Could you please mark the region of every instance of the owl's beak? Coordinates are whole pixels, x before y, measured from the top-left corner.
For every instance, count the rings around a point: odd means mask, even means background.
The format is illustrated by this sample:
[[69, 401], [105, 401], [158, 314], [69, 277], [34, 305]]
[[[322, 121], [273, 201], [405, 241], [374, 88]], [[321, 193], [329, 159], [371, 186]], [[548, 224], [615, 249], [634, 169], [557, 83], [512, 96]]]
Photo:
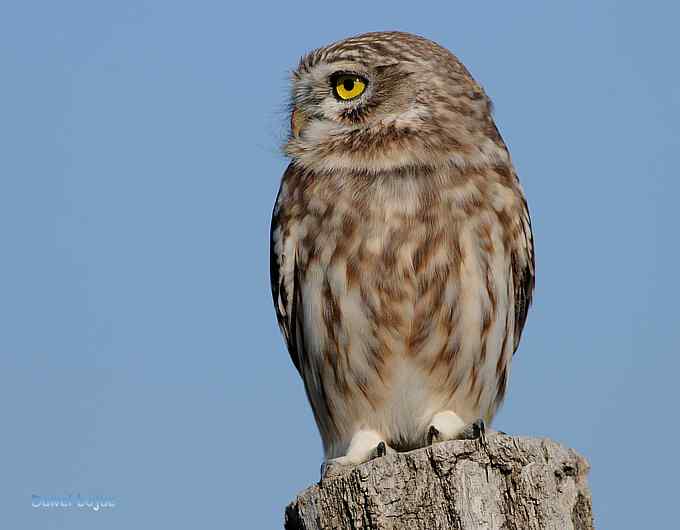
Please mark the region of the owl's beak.
[[303, 112], [296, 108], [292, 110], [291, 119], [291, 132], [294, 138], [298, 138], [300, 133], [304, 126], [307, 120], [306, 116]]

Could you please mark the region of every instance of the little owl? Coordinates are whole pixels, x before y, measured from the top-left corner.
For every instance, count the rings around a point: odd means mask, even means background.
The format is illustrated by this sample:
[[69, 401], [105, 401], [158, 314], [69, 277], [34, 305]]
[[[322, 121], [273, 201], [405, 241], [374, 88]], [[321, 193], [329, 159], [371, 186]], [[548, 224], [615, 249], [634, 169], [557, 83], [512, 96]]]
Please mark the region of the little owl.
[[378, 32], [353, 37], [316, 50], [302, 58], [292, 80], [291, 133], [284, 150], [290, 158], [274, 208], [271, 230], [271, 284], [277, 317], [294, 364], [300, 374], [320, 432], [328, 467], [357, 464], [394, 450], [403, 451], [454, 438], [483, 436], [484, 422], [489, 423], [504, 398], [513, 354], [520, 340], [534, 286], [534, 253], [529, 211], [507, 149], [493, 121], [491, 100], [452, 53], [425, 38], [399, 32]]

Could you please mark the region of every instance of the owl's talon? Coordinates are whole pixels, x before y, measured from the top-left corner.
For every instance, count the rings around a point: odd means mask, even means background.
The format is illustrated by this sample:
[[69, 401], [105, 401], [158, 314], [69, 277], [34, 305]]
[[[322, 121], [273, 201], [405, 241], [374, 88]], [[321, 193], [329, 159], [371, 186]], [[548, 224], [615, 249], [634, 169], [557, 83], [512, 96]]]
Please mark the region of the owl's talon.
[[377, 458], [381, 458], [389, 454], [397, 452], [393, 449], [383, 441], [380, 441], [371, 453], [366, 461], [371, 460]]
[[385, 456], [387, 452], [386, 445], [384, 441], [381, 441], [376, 448], [377, 458], [380, 458]]
[[440, 435], [440, 431], [433, 425], [432, 424], [429, 428], [427, 436], [427, 445], [431, 445], [437, 441]]
[[486, 436], [486, 428], [485, 423], [483, 419], [480, 418], [465, 426], [458, 436], [457, 438], [463, 440], [478, 440], [482, 445], [486, 445], [487, 441]]

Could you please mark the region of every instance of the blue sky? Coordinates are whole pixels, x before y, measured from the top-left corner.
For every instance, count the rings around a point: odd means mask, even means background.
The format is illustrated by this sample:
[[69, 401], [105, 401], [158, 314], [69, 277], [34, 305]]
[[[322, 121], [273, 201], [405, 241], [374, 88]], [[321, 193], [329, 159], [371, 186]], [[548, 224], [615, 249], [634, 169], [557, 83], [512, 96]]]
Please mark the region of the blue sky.
[[[553, 437], [589, 457], [596, 519], [599, 528], [665, 527], [675, 514], [675, 449], [680, 362], [678, 174], [680, 139], [680, 76], [676, 25], [680, 10], [673, 2], [429, 3], [372, 2], [363, 4], [183, 2], [5, 2], [0, 12], [0, 294], [0, 527], [33, 529], [204, 528], [279, 528], [285, 504], [318, 477], [321, 447], [303, 389], [280, 338], [271, 306], [268, 275], [268, 228], [271, 208], [286, 161], [277, 149], [286, 132], [287, 76], [305, 50], [369, 30], [397, 29], [425, 35], [457, 53], [495, 102], [497, 123], [510, 148], [532, 210], [537, 248], [537, 288], [523, 342], [515, 359], [507, 400], [495, 426], [508, 432]], [[31, 495], [66, 495], [113, 496], [117, 506], [104, 512], [31, 508]]]

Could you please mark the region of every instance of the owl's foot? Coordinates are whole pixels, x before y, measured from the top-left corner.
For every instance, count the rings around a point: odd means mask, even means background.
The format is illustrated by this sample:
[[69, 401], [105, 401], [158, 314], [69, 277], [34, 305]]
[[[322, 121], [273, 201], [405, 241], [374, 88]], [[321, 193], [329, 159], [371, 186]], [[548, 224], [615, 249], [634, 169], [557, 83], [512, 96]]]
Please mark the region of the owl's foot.
[[435, 443], [456, 439], [466, 426], [465, 422], [456, 414], [452, 411], [443, 411], [434, 415], [430, 423], [427, 434], [427, 444], [431, 445]]
[[357, 465], [395, 452], [392, 448], [388, 446], [381, 435], [374, 431], [358, 431], [353, 437], [351, 441], [346, 455], [328, 460], [322, 464], [321, 471], [321, 480], [342, 474]]
[[483, 419], [480, 418], [465, 426], [457, 438], [459, 439], [472, 440], [479, 440], [481, 444], [486, 444], [486, 428], [485, 423]]
[[486, 429], [484, 420], [480, 418], [469, 424], [465, 424], [461, 418], [451, 411], [443, 411], [434, 416], [428, 430], [427, 437], [427, 445], [455, 439], [478, 440], [483, 443], [486, 443]]

